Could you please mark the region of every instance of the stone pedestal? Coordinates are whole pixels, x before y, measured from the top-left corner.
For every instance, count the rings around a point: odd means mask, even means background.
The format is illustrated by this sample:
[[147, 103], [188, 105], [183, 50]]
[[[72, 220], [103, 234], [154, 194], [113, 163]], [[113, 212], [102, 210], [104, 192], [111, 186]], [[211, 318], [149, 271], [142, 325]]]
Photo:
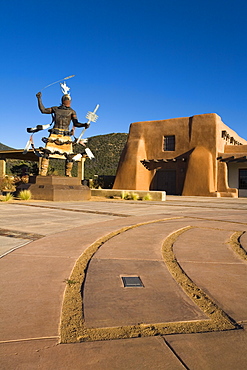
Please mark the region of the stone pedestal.
[[80, 179], [73, 177], [51, 176], [38, 176], [34, 177], [30, 177], [30, 183], [25, 187], [30, 190], [32, 195], [32, 199], [36, 200], [59, 201], [78, 201], [89, 200], [91, 196], [91, 191], [88, 186], [81, 185]]

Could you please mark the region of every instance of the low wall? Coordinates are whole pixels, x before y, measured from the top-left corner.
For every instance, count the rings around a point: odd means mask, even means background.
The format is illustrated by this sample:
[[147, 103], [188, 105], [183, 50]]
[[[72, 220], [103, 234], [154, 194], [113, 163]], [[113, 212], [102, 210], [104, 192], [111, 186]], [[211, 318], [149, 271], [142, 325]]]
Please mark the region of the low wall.
[[166, 192], [164, 191], [145, 191], [131, 190], [111, 189], [91, 189], [91, 196], [111, 197], [115, 196], [120, 198], [123, 192], [131, 194], [132, 193], [138, 194], [140, 198], [144, 197], [145, 195], [150, 194], [151, 198], [151, 201], [165, 201], [166, 199]]
[[238, 192], [238, 196], [241, 197], [247, 197], [247, 189], [239, 189]]

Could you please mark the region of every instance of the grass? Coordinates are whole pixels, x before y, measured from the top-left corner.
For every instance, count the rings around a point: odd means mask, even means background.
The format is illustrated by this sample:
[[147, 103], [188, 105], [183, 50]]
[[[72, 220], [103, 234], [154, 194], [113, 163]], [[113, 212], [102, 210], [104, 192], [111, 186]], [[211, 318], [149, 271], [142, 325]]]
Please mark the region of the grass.
[[64, 282], [70, 286], [73, 284], [79, 283], [77, 281], [73, 280], [67, 278], [67, 279], [64, 280]]
[[128, 192], [122, 191], [121, 194], [121, 199], [125, 199], [125, 200], [129, 199], [130, 194]]
[[22, 190], [21, 192], [20, 190], [19, 197], [21, 200], [30, 200], [32, 195], [31, 194], [30, 190]]
[[231, 237], [229, 243], [230, 247], [232, 248], [235, 253], [237, 253], [238, 257], [239, 257], [244, 260], [247, 260], [247, 254], [246, 250], [242, 247], [240, 240], [242, 236], [245, 232], [246, 231], [237, 231], [239, 232], [234, 232]]
[[10, 201], [14, 199], [13, 195], [10, 193], [8, 193], [4, 196], [3, 196], [1, 200], [5, 202]]
[[191, 226], [185, 227], [174, 232], [167, 237], [162, 244], [162, 254], [164, 262], [172, 276], [176, 282], [196, 305], [205, 313], [207, 319], [189, 321], [156, 323], [145, 324], [139, 323], [135, 325], [109, 327], [87, 328], [85, 324], [84, 313], [83, 309], [84, 305], [82, 292], [87, 271], [88, 265], [90, 261], [99, 248], [105, 243], [116, 236], [138, 227], [154, 223], [167, 221], [167, 220], [180, 218], [182, 217], [175, 217], [149, 221], [127, 226], [103, 236], [97, 240], [86, 249], [76, 262], [70, 277], [66, 279], [67, 285], [64, 297], [60, 326], [60, 343], [68, 343], [90, 341], [145, 337], [149, 336], [175, 334], [205, 332], [237, 329], [241, 327], [223, 311], [192, 281], [179, 264], [173, 251], [173, 246], [177, 239], [185, 232], [195, 227]]
[[151, 197], [150, 193], [148, 193], [144, 196], [143, 196], [142, 200], [147, 201], [151, 201], [152, 199], [152, 195]]
[[137, 200], [139, 199], [139, 195], [136, 193], [131, 192], [133, 193], [131, 193], [123, 191], [121, 193], [121, 199], [128, 200]]
[[122, 191], [121, 194], [121, 199], [126, 200], [131, 200], [138, 201], [136, 200], [151, 201], [152, 199], [152, 197], [150, 193], [145, 194], [143, 197], [140, 197], [138, 193], [133, 192], [129, 193], [129, 192]]
[[132, 200], [136, 200], [135, 201], [139, 199], [139, 195], [136, 193], [131, 193], [130, 195], [130, 199]]

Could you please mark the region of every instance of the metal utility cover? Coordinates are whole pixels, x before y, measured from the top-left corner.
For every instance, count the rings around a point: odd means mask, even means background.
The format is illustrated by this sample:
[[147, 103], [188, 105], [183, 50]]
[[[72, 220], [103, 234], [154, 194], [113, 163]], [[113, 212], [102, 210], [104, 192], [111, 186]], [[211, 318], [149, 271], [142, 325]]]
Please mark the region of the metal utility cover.
[[144, 287], [144, 286], [140, 278], [138, 277], [121, 277], [124, 285], [124, 287]]

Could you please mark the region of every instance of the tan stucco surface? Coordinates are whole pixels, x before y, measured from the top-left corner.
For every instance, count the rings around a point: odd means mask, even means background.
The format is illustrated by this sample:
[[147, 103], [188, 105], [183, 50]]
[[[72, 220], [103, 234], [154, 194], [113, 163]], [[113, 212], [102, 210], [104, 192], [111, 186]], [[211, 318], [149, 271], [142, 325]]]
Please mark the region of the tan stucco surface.
[[[237, 190], [229, 188], [227, 177], [227, 164], [217, 160], [219, 153], [232, 153], [238, 153], [242, 151], [247, 155], [247, 141], [241, 138], [231, 129], [222, 122], [220, 116], [214, 113], [210, 114], [205, 114], [182, 118], [178, 118], [155, 121], [137, 122], [130, 125], [129, 137], [121, 156], [113, 189], [160, 190], [166, 189], [157, 189], [157, 178], [159, 170], [168, 171], [176, 171], [176, 181], [173, 194], [186, 195], [217, 196], [237, 196]], [[163, 143], [164, 136], [175, 135], [175, 150], [171, 151], [165, 151]], [[146, 160], [149, 164], [150, 168], [145, 168], [141, 161]]]

